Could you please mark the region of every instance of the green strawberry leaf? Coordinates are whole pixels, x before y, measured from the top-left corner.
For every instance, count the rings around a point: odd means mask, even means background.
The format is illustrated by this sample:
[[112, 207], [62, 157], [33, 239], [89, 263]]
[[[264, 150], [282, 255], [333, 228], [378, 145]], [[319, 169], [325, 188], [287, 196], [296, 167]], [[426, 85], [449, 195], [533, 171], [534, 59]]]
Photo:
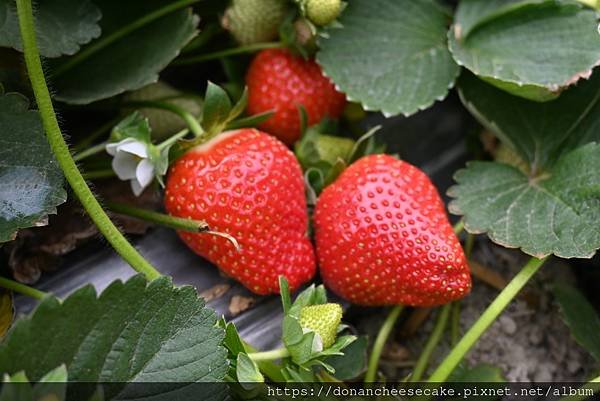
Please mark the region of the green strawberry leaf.
[[[40, 54], [45, 57], [58, 57], [64, 55], [72, 55], [79, 51], [81, 46], [100, 36], [101, 30], [98, 23], [102, 15], [99, 9], [89, 0], [45, 0], [36, 4], [35, 13], [37, 40]], [[22, 45], [18, 19], [15, 6], [13, 0], [0, 0], [0, 47], [11, 47], [22, 52]]]
[[481, 1], [477, 0], [462, 0], [457, 9], [454, 24], [449, 33], [449, 47], [456, 62], [491, 83], [513, 94], [538, 101], [546, 101], [557, 97], [561, 90], [583, 78], [589, 77], [593, 67], [600, 63], [600, 42], [598, 38], [596, 14], [593, 10], [575, 2], [548, 0], [526, 0], [522, 1], [506, 0]]
[[237, 379], [238, 381], [244, 389], [249, 390], [253, 389], [257, 383], [264, 383], [264, 378], [259, 369], [256, 363], [245, 353], [239, 353], [237, 356], [236, 371]]
[[7, 375], [4, 376], [2, 388], [0, 392], [0, 401], [64, 401], [66, 396], [67, 368], [62, 365], [43, 376], [38, 383], [32, 386], [24, 372], [19, 372], [11, 376]]
[[66, 201], [66, 193], [63, 187], [63, 176], [47, 142], [38, 112], [29, 109], [29, 101], [20, 94], [12, 93], [4, 94], [0, 85], [0, 125], [2, 132], [0, 139], [0, 194], [0, 243], [13, 239], [19, 229], [46, 224], [48, 214], [56, 213], [56, 207]]
[[558, 99], [550, 102], [540, 103], [512, 96], [481, 81], [471, 74], [463, 74], [458, 83], [459, 93], [464, 104], [479, 121], [498, 136], [501, 141], [514, 150], [530, 165], [532, 171], [539, 171], [552, 166], [565, 153], [587, 143], [600, 140], [600, 69], [598, 69], [589, 80], [584, 80], [563, 93]]
[[228, 121], [232, 111], [232, 107], [230, 99], [226, 91], [209, 81], [206, 91], [202, 119], [202, 127], [206, 132], [213, 133], [217, 133], [221, 132]]
[[[178, 55], [180, 51], [197, 33], [196, 28], [199, 19], [193, 15], [190, 8], [183, 9], [170, 13], [136, 29], [129, 30], [135, 22], [160, 8], [165, 6], [165, 1], [153, 0], [126, 2], [111, 0], [94, 0], [102, 13], [100, 24], [102, 31], [101, 37], [83, 48], [81, 52], [72, 57], [63, 57], [48, 63], [50, 72], [53, 77], [53, 88], [56, 92], [55, 99], [74, 104], [86, 104], [120, 94], [126, 91], [138, 89], [158, 80], [158, 74]], [[118, 33], [117, 37], [105, 46], [98, 46], [99, 42]], [[121, 29], [126, 29], [123, 35]]]
[[464, 215], [465, 229], [472, 233], [486, 233], [493, 241], [506, 247], [521, 248], [523, 252], [538, 257], [542, 257], [551, 254], [566, 258], [574, 257], [589, 258], [600, 248], [600, 227], [597, 223], [600, 218], [600, 172], [600, 144], [591, 143], [562, 156], [550, 169], [540, 175], [527, 176], [519, 169], [509, 165], [495, 162], [469, 162], [466, 169], [458, 171], [455, 176], [457, 184], [447, 192], [453, 199], [448, 208], [453, 214]]
[[428, 107], [436, 101], [444, 98], [453, 85], [459, 70], [447, 47], [447, 33], [450, 16], [449, 12], [434, 0], [416, 0], [408, 2], [393, 0], [354, 0], [349, 2], [339, 20], [343, 27], [328, 29], [325, 36], [319, 40], [320, 50], [317, 55], [317, 61], [339, 89], [347, 95], [348, 99], [360, 102], [366, 110], [381, 111], [387, 116], [400, 114], [409, 115]]
[[565, 323], [569, 327], [574, 338], [582, 347], [589, 351], [596, 361], [600, 361], [600, 318], [598, 313], [594, 308], [576, 288], [565, 285], [557, 285], [554, 289], [554, 294], [559, 305]]
[[[214, 312], [206, 308], [193, 287], [174, 287], [169, 278], [162, 277], [148, 284], [143, 277], [137, 276], [124, 283], [120, 281], [113, 282], [99, 297], [90, 285], [73, 293], [62, 302], [51, 296], [45, 298], [31, 315], [16, 322], [0, 346], [0, 371], [11, 373], [23, 371], [36, 382], [49, 370], [63, 363], [67, 366], [70, 381], [113, 382], [106, 389], [106, 398], [120, 397], [124, 399], [150, 397], [154, 400], [198, 398], [197, 389], [189, 382], [212, 382], [212, 387], [200, 399], [216, 400], [225, 398], [225, 387], [220, 383], [228, 370], [226, 351], [221, 345], [224, 335], [223, 330], [217, 326]], [[161, 385], [141, 387], [127, 384], [134, 382], [163, 382]]]
[[233, 130], [243, 128], [251, 127], [255, 127], [266, 121], [273, 116], [274, 112], [269, 111], [269, 112], [260, 113], [255, 115], [238, 118], [227, 123], [224, 130]]
[[328, 356], [324, 361], [330, 365], [335, 371], [334, 376], [339, 380], [345, 381], [353, 379], [357, 377], [365, 371], [367, 360], [367, 353], [368, 341], [366, 336], [360, 336], [355, 340], [344, 348], [343, 355], [336, 355]]

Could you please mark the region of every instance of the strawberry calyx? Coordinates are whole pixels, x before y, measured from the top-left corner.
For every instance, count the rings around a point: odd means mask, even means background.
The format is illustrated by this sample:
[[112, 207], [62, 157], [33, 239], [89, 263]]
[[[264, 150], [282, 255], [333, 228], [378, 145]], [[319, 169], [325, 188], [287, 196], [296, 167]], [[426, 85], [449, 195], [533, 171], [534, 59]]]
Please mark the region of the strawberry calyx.
[[233, 104], [227, 92], [219, 86], [209, 81], [207, 87], [204, 99], [202, 115], [200, 119], [200, 124], [202, 131], [190, 140], [183, 140], [178, 142], [171, 155], [173, 161], [192, 148], [207, 142], [211, 140], [223, 132], [238, 129], [249, 127], [253, 127], [265, 121], [274, 114], [270, 111], [246, 117], [241, 117], [245, 110], [248, 102], [248, 93], [246, 87], [237, 102]]
[[[303, 129], [304, 134], [295, 146], [294, 151], [304, 171], [306, 183], [316, 197], [326, 186], [330, 184], [354, 161], [365, 155], [383, 153], [386, 147], [375, 141], [374, 134], [380, 129], [378, 125], [356, 140], [347, 137], [325, 134], [337, 131], [336, 123], [325, 118], [320, 124]], [[306, 119], [302, 118], [304, 127]]]

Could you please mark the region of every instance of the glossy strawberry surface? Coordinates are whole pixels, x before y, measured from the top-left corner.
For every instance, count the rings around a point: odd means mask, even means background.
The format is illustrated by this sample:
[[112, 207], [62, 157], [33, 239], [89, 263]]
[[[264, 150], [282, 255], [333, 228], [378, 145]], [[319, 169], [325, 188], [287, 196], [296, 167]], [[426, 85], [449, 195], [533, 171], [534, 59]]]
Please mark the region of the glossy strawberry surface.
[[242, 249], [238, 252], [229, 241], [221, 237], [202, 233], [179, 232], [180, 237], [194, 251], [218, 266], [223, 272], [239, 281], [256, 294], [279, 293], [278, 276], [285, 275], [292, 291], [311, 279], [315, 272], [315, 258], [312, 246], [307, 235], [308, 221], [302, 173], [299, 165], [293, 154], [277, 139], [254, 129], [242, 129], [221, 134], [211, 141], [194, 148], [180, 158], [171, 166], [166, 184], [165, 205], [168, 212], [175, 216], [208, 221], [211, 230], [229, 234], [236, 238]]
[[305, 108], [308, 118], [308, 125], [315, 125], [325, 117], [338, 118], [343, 111], [345, 103], [345, 96], [337, 91], [329, 79], [323, 75], [321, 69], [314, 60], [306, 60], [283, 49], [271, 49], [261, 51], [254, 59], [251, 64], [246, 77], [249, 97], [247, 112], [252, 115], [274, 110], [274, 115], [262, 124], [260, 128], [274, 135], [287, 144], [293, 144], [299, 137], [301, 128], [299, 110], [300, 104]]
[[388, 155], [371, 155], [358, 160], [343, 172], [337, 180], [323, 191], [317, 202], [315, 213], [315, 225], [317, 252], [321, 275], [326, 285], [338, 295], [356, 304], [375, 306], [401, 304], [416, 306], [431, 306], [443, 304], [464, 297], [470, 290], [471, 284], [470, 271], [461, 246], [449, 222], [443, 202], [429, 178], [418, 168]]

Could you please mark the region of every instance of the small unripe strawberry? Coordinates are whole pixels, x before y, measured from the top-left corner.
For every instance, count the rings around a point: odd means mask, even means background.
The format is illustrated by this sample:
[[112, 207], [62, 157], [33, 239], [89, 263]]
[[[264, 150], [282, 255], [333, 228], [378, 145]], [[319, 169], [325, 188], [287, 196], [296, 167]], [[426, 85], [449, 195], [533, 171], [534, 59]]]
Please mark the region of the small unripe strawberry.
[[342, 316], [342, 309], [339, 304], [331, 303], [323, 304], [307, 306], [301, 309], [300, 314], [300, 325], [305, 329], [311, 330], [318, 334], [321, 338], [324, 349], [328, 348], [335, 343], [338, 327], [341, 322]]
[[[189, 112], [195, 116], [200, 116], [202, 108], [200, 101], [189, 97], [179, 97], [182, 93], [164, 82], [158, 81], [158, 82], [150, 84], [132, 92], [126, 93], [122, 99], [126, 102], [155, 101], [159, 101], [175, 105]], [[157, 140], [161, 140], [170, 136], [187, 127], [186, 123], [181, 117], [170, 111], [154, 108], [141, 108], [139, 111], [141, 115], [147, 118], [152, 131], [152, 137]]]
[[319, 26], [324, 26], [334, 21], [341, 12], [342, 4], [341, 0], [307, 0], [305, 4], [306, 14], [310, 21]]
[[283, 0], [233, 0], [230, 6], [226, 11], [222, 20], [222, 24], [240, 44], [244, 45], [268, 41], [275, 39], [278, 35], [279, 27], [285, 17], [286, 7], [286, 2]]

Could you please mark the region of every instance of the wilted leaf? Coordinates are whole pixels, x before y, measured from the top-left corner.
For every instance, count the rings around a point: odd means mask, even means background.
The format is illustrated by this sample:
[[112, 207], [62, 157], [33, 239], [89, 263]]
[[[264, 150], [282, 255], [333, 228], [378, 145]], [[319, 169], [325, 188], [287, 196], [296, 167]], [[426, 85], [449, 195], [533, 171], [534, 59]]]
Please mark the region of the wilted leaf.
[[600, 318], [596, 310], [576, 288], [564, 285], [559, 285], [554, 288], [554, 294], [560, 306], [563, 318], [565, 322], [570, 329], [573, 336], [578, 343], [587, 350], [598, 361], [600, 361]]
[[[101, 32], [98, 22], [101, 17], [101, 11], [89, 0], [45, 0], [36, 3], [35, 11], [36, 31], [36, 36], [40, 54], [45, 57], [58, 57], [62, 55], [72, 55], [79, 51], [81, 45], [85, 44], [98, 37]], [[12, 47], [22, 52], [22, 44], [15, 4], [14, 0], [0, 0], [0, 46]]]
[[539, 176], [529, 177], [516, 167], [496, 162], [472, 162], [456, 173], [455, 179], [458, 184], [450, 189], [448, 194], [455, 198], [448, 207], [452, 213], [464, 215], [465, 227], [471, 233], [486, 233], [495, 242], [507, 247], [516, 247], [533, 256], [540, 257], [552, 254], [567, 258], [573, 257], [590, 258], [600, 246], [600, 197], [600, 144], [591, 143], [562, 156], [551, 169]]
[[[81, 55], [91, 47], [96, 45], [97, 41], [93, 41], [78, 54], [73, 57], [62, 58], [50, 63], [50, 70], [53, 75], [53, 87], [56, 91], [55, 98], [68, 103], [84, 104], [103, 99], [131, 90], [135, 90], [158, 80], [158, 74], [178, 55], [180, 51], [196, 33], [197, 18], [192, 13], [190, 8], [173, 12], [129, 33], [89, 56], [82, 59]], [[95, 0], [103, 15], [100, 24], [102, 32], [101, 40], [146, 15], [166, 5], [164, 1], [156, 0], [137, 1]]]
[[[119, 281], [112, 283], [99, 297], [91, 286], [80, 289], [61, 302], [52, 297], [45, 298], [30, 316], [17, 321], [0, 347], [0, 371], [12, 373], [24, 370], [31, 381], [39, 380], [46, 371], [62, 363], [67, 365], [70, 381], [113, 382], [106, 390], [106, 398], [141, 399], [152, 395], [152, 400], [166, 400], [191, 398], [198, 399], [198, 389], [188, 384], [192, 382], [221, 382], [227, 371], [226, 351], [221, 345], [224, 335], [223, 330], [217, 326], [214, 312], [206, 308], [193, 287], [174, 287], [169, 279], [164, 277], [147, 284], [143, 277], [137, 276], [124, 283]], [[215, 385], [201, 399], [224, 399], [223, 386]], [[135, 386], [136, 382], [149, 382], [148, 386]]]
[[252, 307], [256, 302], [256, 298], [239, 295], [234, 295], [231, 299], [228, 309], [231, 315], [232, 316], [236, 316]]
[[319, 39], [320, 49], [317, 58], [325, 73], [350, 100], [359, 102], [368, 110], [381, 111], [386, 115], [404, 114], [409, 115], [427, 107], [446, 96], [459, 71], [447, 47], [447, 29], [450, 19], [449, 12], [434, 0], [399, 1], [395, 0], [351, 0], [339, 19], [343, 27], [327, 30], [327, 37]]
[[39, 225], [45, 225], [48, 213], [56, 213], [56, 206], [64, 202], [66, 198], [66, 193], [63, 188], [63, 176], [46, 140], [39, 115], [36, 111], [28, 110], [28, 100], [21, 95], [15, 93], [3, 94], [0, 86], [0, 125], [2, 132], [0, 139], [0, 195], [0, 242], [12, 240], [18, 229]]
[[600, 63], [600, 41], [598, 37], [596, 14], [593, 10], [575, 2], [548, 0], [502, 1], [462, 0], [459, 4], [453, 25], [449, 34], [449, 46], [456, 61], [484, 79], [503, 89], [520, 96], [539, 101], [545, 101], [556, 97], [562, 89], [590, 75], [592, 68]]

